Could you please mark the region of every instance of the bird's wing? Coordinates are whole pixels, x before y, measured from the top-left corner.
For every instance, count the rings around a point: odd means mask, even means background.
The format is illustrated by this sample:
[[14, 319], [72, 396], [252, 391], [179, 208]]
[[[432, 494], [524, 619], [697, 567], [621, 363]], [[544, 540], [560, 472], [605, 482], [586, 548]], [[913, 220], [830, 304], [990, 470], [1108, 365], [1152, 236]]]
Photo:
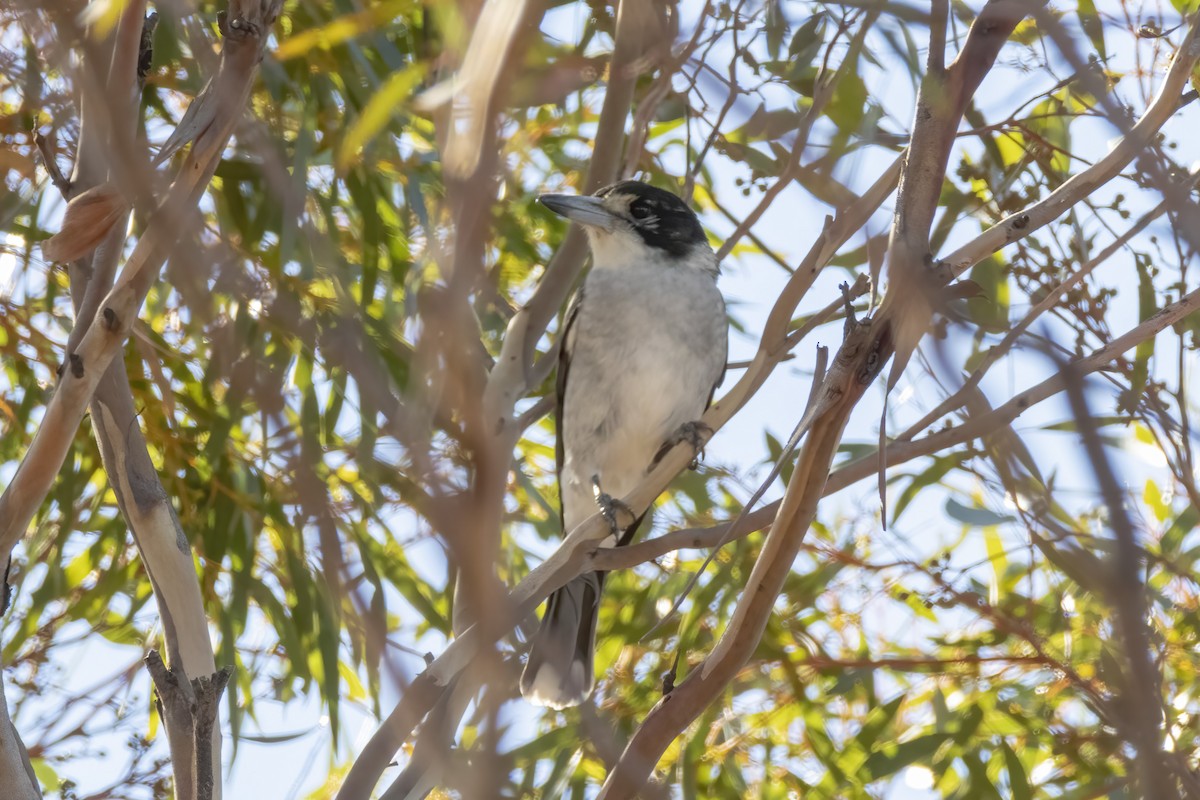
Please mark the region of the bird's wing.
[[724, 380], [727, 370], [728, 369], [723, 365], [715, 382], [711, 388], [705, 404], [704, 410], [707, 411], [710, 406], [715, 395], [716, 390], [721, 386]]
[[563, 513], [563, 497], [561, 477], [564, 460], [564, 411], [567, 381], [573, 346], [573, 341], [571, 335], [574, 322], [578, 314], [584, 291], [581, 286], [571, 301], [565, 314], [562, 327], [556, 381], [556, 406], [555, 413], [556, 435], [556, 478], [558, 483], [560, 499], [560, 525], [564, 527], [565, 535], [565, 519]]
[[[726, 351], [720, 369], [706, 401], [704, 410], [707, 411], [710, 406], [715, 395], [716, 390], [722, 385], [727, 372], [728, 356], [728, 334], [726, 333], [725, 345]], [[726, 306], [723, 298], [720, 307], [723, 320], [726, 314]]]

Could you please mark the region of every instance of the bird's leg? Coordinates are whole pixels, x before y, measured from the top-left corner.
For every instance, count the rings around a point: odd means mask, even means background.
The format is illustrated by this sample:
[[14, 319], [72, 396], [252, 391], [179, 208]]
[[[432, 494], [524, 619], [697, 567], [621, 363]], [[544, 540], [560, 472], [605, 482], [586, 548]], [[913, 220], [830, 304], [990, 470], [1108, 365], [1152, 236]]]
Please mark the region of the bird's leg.
[[602, 490], [598, 475], [592, 475], [592, 482], [595, 501], [601, 512], [608, 522], [612, 534], [616, 539], [620, 539], [624, 529], [620, 524], [619, 513], [624, 512], [631, 520], [636, 519], [632, 509], [622, 501], [613, 497]]
[[713, 434], [713, 429], [702, 421], [696, 420], [683, 423], [662, 445], [657, 452], [651, 463], [650, 468], [653, 469], [665, 455], [677, 445], [685, 442], [690, 444], [693, 450], [694, 457], [689, 465], [689, 469], [696, 470], [699, 466], [700, 460], [703, 456], [703, 448], [706, 438]]

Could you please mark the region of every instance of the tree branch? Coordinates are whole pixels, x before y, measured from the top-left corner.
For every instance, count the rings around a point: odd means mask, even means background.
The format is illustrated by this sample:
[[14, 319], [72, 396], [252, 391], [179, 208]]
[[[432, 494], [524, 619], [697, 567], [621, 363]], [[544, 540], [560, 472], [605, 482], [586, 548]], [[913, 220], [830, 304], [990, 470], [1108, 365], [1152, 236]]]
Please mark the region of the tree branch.
[[221, 154], [241, 114], [267, 38], [266, 29], [276, 19], [281, 0], [269, 3], [265, 8], [249, 0], [233, 0], [215, 91], [208, 95], [214, 107], [211, 122], [197, 132], [195, 144], [160, 207], [126, 263], [119, 279], [101, 305], [101, 312], [89, 327], [77, 350], [79, 370], [68, 370], [49, 404], [35, 437], [12, 481], [0, 497], [0, 552], [10, 552], [50, 489], [97, 384], [129, 334], [142, 303], [180, 232], [180, 222], [201, 196], [220, 160]]
[[1149, 145], [1162, 127], [1177, 109], [1180, 96], [1187, 85], [1192, 70], [1200, 56], [1200, 11], [1189, 18], [1189, 29], [1174, 57], [1158, 92], [1139, 120], [1114, 147], [1093, 165], [1074, 175], [1037, 203], [1007, 217], [949, 255], [945, 261], [947, 269], [956, 277], [1006, 245], [1020, 240], [1045, 226], [1115, 177]]
[[[968, 392], [977, 387], [990, 368], [1001, 358], [1010, 351], [1020, 337], [1038, 317], [1056, 305], [1068, 291], [1081, 282], [1099, 266], [1104, 263], [1166, 211], [1169, 205], [1166, 200], [1144, 215], [1133, 225], [1067, 278], [1052, 289], [1026, 313], [1022, 320], [1011, 328], [1000, 343], [989, 349], [983, 359], [959, 389], [897, 437], [897, 441], [906, 441], [947, 413], [961, 406]], [[1193, 186], [1200, 177], [1200, 168], [1189, 181]]]
[[190, 758], [187, 781], [180, 780], [177, 763], [176, 800], [218, 800], [220, 796], [220, 762], [211, 749], [211, 742], [221, 740], [214, 734], [221, 696], [233, 672], [232, 667], [226, 667], [212, 675], [189, 679], [181, 667], [167, 669], [158, 652], [153, 650], [144, 658], [159, 700], [157, 705], [167, 731], [173, 760], [179, 758]]
[[[94, 255], [70, 270], [77, 320], [68, 342], [68, 360], [79, 368], [66, 372], [14, 480], [0, 498], [0, 552], [9, 553], [50, 488], [89, 401], [93, 414], [93, 429], [112, 488], [147, 569], [161, 617], [168, 655], [175, 669], [197, 675], [213, 675], [215, 666], [203, 604], [188, 541], [154, 468], [138, 421], [123, 360], [118, 357], [143, 301], [180, 230], [182, 217], [203, 193], [240, 116], [280, 4], [233, 0], [221, 24], [226, 37], [217, 74], [206, 96], [208, 126], [193, 131], [197, 142], [128, 262], [115, 290], [110, 285], [124, 243], [125, 223], [118, 223]], [[135, 161], [132, 156], [145, 28], [154, 22], [144, 17], [145, 2], [132, 2], [123, 10], [112, 49], [107, 84], [85, 79], [82, 97], [85, 117], [71, 193], [81, 193], [109, 178], [109, 166]], [[177, 785], [197, 785], [200, 798], [220, 799], [221, 738], [214, 718], [202, 726], [169, 736]], [[137, 186], [140, 193], [152, 193], [152, 181]], [[99, 48], [100, 60], [110, 52]]]
[[0, 681], [0, 786], [5, 787], [5, 797], [14, 800], [42, 800], [43, 795], [29, 759], [28, 753], [8, 712], [2, 681]]
[[817, 414], [769, 533], [730, 622], [711, 654], [652, 709], [629, 743], [616, 767], [611, 770], [599, 796], [604, 799], [636, 797], [669, 743], [714, 700], [748, 659], [761, 636], [772, 608], [806, 532], [815, 515], [848, 415], [885, 363], [887, 343], [879, 339], [879, 332], [870, 321], [854, 324], [833, 363], [816, 405]]
[[[1046, 0], [989, 0], [972, 24], [962, 49], [945, 71], [938, 69], [944, 57], [937, 42], [930, 43], [929, 69], [918, 94], [910, 144], [897, 191], [896, 211], [888, 247], [889, 288], [881, 306], [881, 315], [890, 316], [896, 356], [889, 375], [888, 390], [894, 386], [940, 305], [941, 287], [948, 280], [930, 274], [929, 232], [941, 193], [949, 157], [964, 111], [1014, 28], [1029, 13], [1043, 6]], [[944, 26], [935, 13], [930, 32]]]
[[[514, 405], [529, 389], [529, 371], [533, 364], [536, 345], [551, 320], [561, 307], [583, 267], [586, 254], [585, 237], [578, 225], [571, 225], [562, 243], [546, 267], [544, 275], [532, 297], [509, 321], [501, 350], [487, 382], [483, 405], [486, 420], [494, 420], [498, 427], [511, 424]], [[637, 81], [645, 65], [641, 57], [645, 48], [654, 43], [646, 41], [648, 34], [661, 27], [652, 4], [622, 0], [617, 11], [616, 35], [605, 94], [583, 191], [590, 193], [615, 180], [618, 174], [624, 144], [626, 123]]]
[[[25, 746], [9, 714], [3, 686], [3, 680], [0, 680], [0, 787], [5, 787], [5, 792], [12, 792], [12, 800], [41, 800], [42, 792]], [[6, 565], [0, 583], [0, 620], [5, 616], [9, 608], [12, 589], [8, 582], [8, 574], [12, 559], [6, 559]]]
[[[778, 513], [781, 501], [775, 500], [747, 514], [735, 535], [726, 537], [732, 521], [705, 528], [684, 529], [620, 548], [596, 548], [584, 559], [585, 571], [610, 570], [633, 567], [680, 549], [707, 549], [725, 541], [733, 541], [767, 527]], [[1056, 375], [1020, 392], [998, 408], [970, 417], [966, 422], [914, 440], [891, 442], [886, 451], [888, 468], [984, 437], [1015, 420], [1032, 407], [1066, 389], [1062, 375]], [[1101, 370], [1121, 355], [1192, 314], [1200, 312], [1200, 288], [1191, 292], [1090, 355], [1079, 357], [1068, 366], [1085, 374]], [[823, 490], [826, 497], [876, 473], [879, 457], [872, 451], [832, 471]]]
[[1129, 728], [1136, 751], [1137, 779], [1141, 795], [1148, 798], [1168, 798], [1179, 795], [1168, 783], [1163, 765], [1160, 728], [1163, 717], [1162, 677], [1155, 666], [1147, 620], [1148, 604], [1140, 572], [1144, 569], [1143, 552], [1125, 506], [1125, 498], [1084, 395], [1084, 372], [1059, 362], [1060, 371], [1083, 446], [1096, 477], [1116, 542], [1111, 561], [1112, 581], [1106, 581], [1106, 591], [1115, 610], [1120, 643], [1125, 653], [1127, 672], [1123, 689], [1124, 702], [1118, 704], [1124, 713], [1118, 721]]
[[[898, 168], [898, 160], [865, 194], [830, 221], [790, 279], [770, 312], [756, 356], [736, 385], [710, 407], [702, 420], [711, 431], [718, 431], [753, 396], [788, 351], [789, 329], [792, 314], [821, 269], [891, 194]], [[475, 626], [456, 638], [408, 687], [403, 697], [356, 760], [338, 794], [336, 800], [366, 800], [385, 767], [415, 727], [441, 697], [450, 682], [488, 641]], [[597, 513], [568, 533], [555, 551], [508, 593], [509, 609], [492, 631], [495, 635], [514, 626], [550, 594], [586, 569], [584, 563], [594, 544], [611, 533], [605, 517]], [[621, 500], [637, 514], [642, 512], [693, 459], [690, 446], [679, 445], [660, 460], [636, 489]], [[519, 351], [508, 349], [507, 339], [496, 369], [509, 362], [503, 373], [493, 372], [491, 380], [504, 383], [521, 372], [510, 372]], [[529, 321], [518, 324], [523, 332]], [[508, 335], [515, 333], [510, 323]]]

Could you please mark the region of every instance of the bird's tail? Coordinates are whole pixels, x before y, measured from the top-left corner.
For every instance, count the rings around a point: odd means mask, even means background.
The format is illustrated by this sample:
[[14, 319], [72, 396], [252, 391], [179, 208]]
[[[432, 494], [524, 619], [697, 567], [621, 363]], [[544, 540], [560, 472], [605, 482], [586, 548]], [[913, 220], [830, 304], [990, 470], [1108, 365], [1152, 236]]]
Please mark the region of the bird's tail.
[[593, 572], [576, 577], [550, 596], [540, 627], [532, 641], [529, 657], [521, 678], [520, 689], [525, 698], [535, 704], [558, 709], [581, 704], [588, 696], [594, 687], [594, 642], [600, 593], [604, 573]]

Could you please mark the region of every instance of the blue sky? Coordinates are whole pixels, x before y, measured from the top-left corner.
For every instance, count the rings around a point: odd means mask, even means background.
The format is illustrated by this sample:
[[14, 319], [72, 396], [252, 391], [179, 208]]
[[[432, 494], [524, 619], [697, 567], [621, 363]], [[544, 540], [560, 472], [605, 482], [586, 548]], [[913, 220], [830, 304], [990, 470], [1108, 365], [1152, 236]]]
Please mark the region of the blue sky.
[[[330, 767], [358, 751], [377, 726], [367, 710], [346, 702], [343, 706], [343, 729], [336, 757], [330, 753], [329, 727], [315, 696], [284, 705], [262, 698], [246, 731], [289, 740], [265, 745], [246, 737], [227, 776], [227, 798], [300, 799], [323, 784]], [[817, 341], [836, 349], [842, 328], [833, 324], [801, 344], [793, 360], [779, 368], [762, 391], [708, 446], [707, 463], [731, 468], [748, 482], [765, 477], [767, 452], [764, 430], [785, 441], [807, 394]], [[763, 319], [787, 276], [765, 256], [739, 255], [725, 261], [721, 285], [735, 314], [749, 330], [731, 338], [731, 361], [752, 356]], [[927, 556], [958, 540], [961, 529], [943, 513], [946, 498], [975, 487], [960, 483], [928, 492], [885, 532], [870, 527], [877, 546], [915, 559]], [[1054, 399], [1028, 412], [1017, 423], [1044, 471], [1058, 473], [1064, 496], [1084, 507], [1093, 503], [1090, 471], [1074, 447], [1064, 445], [1064, 435], [1039, 429], [1070, 417], [1063, 402]], [[756, 225], [755, 233], [794, 265], [816, 237], [827, 209], [793, 185]], [[1054, 81], [1038, 73], [1023, 72], [1008, 49], [977, 97], [987, 118], [1001, 118]], [[97, 676], [125, 667], [137, 654], [94, 637], [60, 651], [58, 683], [64, 691], [75, 690]], [[883, 127], [898, 134], [908, 129], [913, 101], [913, 85], [903, 65], [887, 63], [864, 74], [875, 98], [886, 98]], [[943, 397], [940, 387], [914, 362], [889, 401], [889, 430], [894, 432], [917, 419]], [[990, 374], [983, 387], [992, 398], [1005, 398], [1051, 374], [1052, 366], [1039, 356], [1013, 358], [1011, 368]], [[821, 515], [872, 516], [879, 506], [873, 478], [847, 489], [827, 501]], [[882, 386], [873, 388], [855, 413], [846, 434], [849, 441], [875, 442], [883, 399]], [[1081, 156], [1092, 158], [1104, 152], [1117, 132], [1102, 120], [1082, 120], [1072, 128], [1073, 144]], [[1127, 485], [1136, 493], [1148, 477], [1162, 478], [1163, 471], [1151, 452], [1130, 443], [1121, 462]], [[713, 161], [720, 199], [739, 217], [749, 212], [758, 197], [743, 197], [734, 181], [744, 176], [725, 161]], [[854, 190], [868, 185], [890, 160], [883, 152], [869, 152], [836, 176]], [[439, 543], [426, 539], [412, 545], [409, 554], [416, 568], [437, 582], [445, 572]], [[898, 777], [885, 795], [890, 800], [921, 800], [938, 796], [921, 784], [926, 774], [914, 769]], [[815, 310], [834, 298], [847, 273], [830, 267], [811, 290], [799, 313]], [[120, 765], [108, 757], [97, 757], [62, 768], [85, 785], [94, 785]], [[533, 734], [537, 714], [511, 703], [505, 709], [513, 745]], [[545, 26], [570, 41], [584, 19], [577, 6], [568, 6], [550, 14]], [[879, 603], [867, 615], [866, 625], [882, 630], [912, 624], [887, 603]], [[1200, 159], [1200, 143], [1173, 121], [1165, 134], [1183, 143], [1175, 155], [1184, 164]], [[139, 713], [148, 703], [149, 678], [140, 671], [124, 702]], [[1120, 254], [1098, 275], [1113, 284], [1134, 273], [1130, 257]], [[985, 557], [982, 541], [970, 538], [953, 556], [965, 564]], [[969, 344], [969, 332], [949, 339], [947, 358], [959, 364]], [[1125, 298], [1114, 319], [1124, 327], [1137, 321], [1136, 298]], [[393, 661], [406, 676], [421, 668], [420, 658], [396, 651]], [[708, 213], [704, 222], [718, 238], [733, 228], [720, 214]], [[870, 235], [886, 230], [892, 209], [885, 205], [865, 231]], [[434, 635], [421, 642], [404, 642], [419, 652], [438, 651], [443, 643]], [[947, 248], [964, 241], [978, 228], [968, 221], [953, 233]], [[1130, 81], [1121, 85], [1122, 95], [1138, 109], [1145, 103]], [[734, 111], [726, 128], [737, 127], [755, 107], [749, 104]], [[699, 4], [684, 0], [684, 30], [688, 30]], [[397, 700], [394, 685], [385, 685], [382, 706], [386, 711]], [[397, 518], [396, 530], [417, 530], [415, 519]], [[1019, 544], [1025, 533], [1014, 527], [1003, 532], [1009, 541]], [[4, 273], [6, 262], [0, 257], [0, 289], [17, 278]], [[1049, 57], [1060, 77], [1070, 72], [1052, 52]], [[1120, 63], [1121, 48], [1111, 48], [1119, 57], [1110, 67], [1119, 71], [1132, 65]], [[885, 50], [872, 32], [868, 46], [880, 53]], [[7, 480], [13, 465], [0, 466], [0, 479]], [[792, 100], [781, 94], [769, 100], [784, 106]], [[777, 483], [763, 500], [770, 501], [781, 493]], [[804, 6], [792, 4], [787, 13], [802, 14]], [[1102, 12], [1116, 9], [1115, 3], [1099, 3]], [[395, 596], [392, 607], [407, 607]]]

